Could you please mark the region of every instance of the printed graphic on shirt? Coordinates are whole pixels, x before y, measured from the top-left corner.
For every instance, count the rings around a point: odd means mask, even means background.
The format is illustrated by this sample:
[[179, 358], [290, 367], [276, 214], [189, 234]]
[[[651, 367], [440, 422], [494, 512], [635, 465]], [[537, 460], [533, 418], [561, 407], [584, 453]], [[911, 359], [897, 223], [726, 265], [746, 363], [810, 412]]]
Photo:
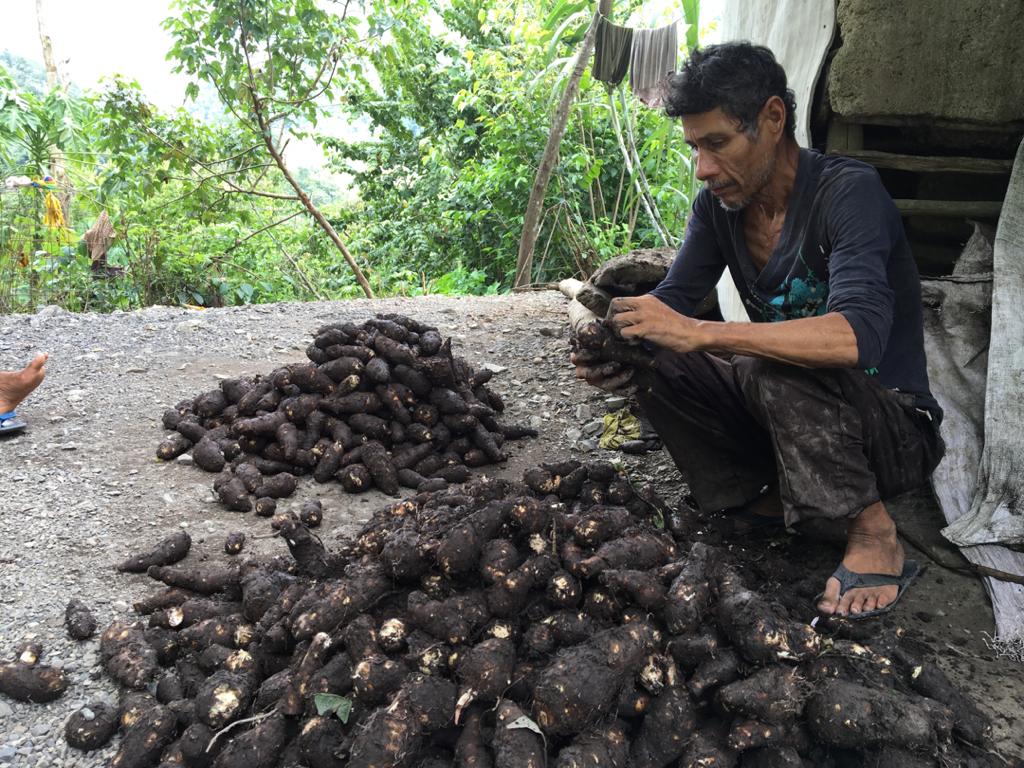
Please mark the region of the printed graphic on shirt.
[[783, 282], [779, 284], [772, 296], [760, 295], [756, 290], [751, 294], [759, 304], [759, 309], [765, 321], [775, 322], [822, 315], [826, 313], [829, 287], [827, 278], [822, 281], [807, 264], [803, 256], [802, 251], [798, 251], [796, 261], [799, 266], [790, 273]]

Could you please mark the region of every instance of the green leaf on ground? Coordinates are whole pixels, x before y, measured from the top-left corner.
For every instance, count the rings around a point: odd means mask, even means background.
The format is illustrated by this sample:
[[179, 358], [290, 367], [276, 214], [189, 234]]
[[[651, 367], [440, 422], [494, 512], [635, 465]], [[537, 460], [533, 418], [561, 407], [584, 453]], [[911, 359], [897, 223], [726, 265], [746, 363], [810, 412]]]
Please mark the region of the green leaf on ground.
[[318, 715], [335, 714], [342, 723], [347, 723], [352, 709], [352, 701], [348, 698], [334, 694], [324, 693], [317, 693], [314, 697], [314, 702]]

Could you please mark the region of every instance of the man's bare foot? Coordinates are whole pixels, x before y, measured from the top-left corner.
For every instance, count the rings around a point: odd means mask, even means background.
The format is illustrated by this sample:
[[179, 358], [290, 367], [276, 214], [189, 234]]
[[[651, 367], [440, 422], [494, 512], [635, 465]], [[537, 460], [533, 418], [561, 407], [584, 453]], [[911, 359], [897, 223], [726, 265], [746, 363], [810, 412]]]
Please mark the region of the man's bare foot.
[[[846, 550], [842, 563], [850, 571], [864, 574], [871, 573], [897, 576], [901, 574], [904, 562], [904, 550], [898, 538], [895, 524], [882, 503], [878, 502], [867, 508], [849, 523]], [[817, 607], [821, 613], [842, 615], [862, 613], [886, 607], [896, 599], [899, 591], [899, 585], [890, 585], [849, 589], [841, 598], [839, 581], [831, 576], [827, 582], [823, 596]]]
[[14, 410], [43, 380], [46, 374], [45, 367], [48, 357], [48, 353], [39, 353], [25, 368], [19, 371], [8, 371], [0, 372], [0, 413], [7, 413]]

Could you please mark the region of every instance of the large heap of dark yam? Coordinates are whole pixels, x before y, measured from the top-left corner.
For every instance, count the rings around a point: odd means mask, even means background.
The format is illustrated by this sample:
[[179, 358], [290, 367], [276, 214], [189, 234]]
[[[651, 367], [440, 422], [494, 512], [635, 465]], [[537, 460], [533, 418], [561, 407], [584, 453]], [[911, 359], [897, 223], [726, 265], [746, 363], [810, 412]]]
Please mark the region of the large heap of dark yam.
[[920, 658], [892, 633], [871, 647], [846, 639], [836, 623], [831, 634], [820, 633], [747, 584], [727, 550], [670, 534], [659, 523], [665, 509], [607, 462], [568, 461], [531, 468], [520, 482], [480, 478], [460, 487], [422, 493], [377, 512], [357, 535], [329, 551], [295, 515], [278, 515], [272, 523], [290, 551], [266, 562], [191, 562], [149, 567], [149, 575], [167, 586], [136, 604], [140, 619], [112, 624], [101, 636], [104, 669], [126, 689], [119, 712], [90, 708], [91, 719], [73, 716], [67, 729], [69, 744], [93, 749], [120, 727], [122, 734], [113, 768], [193, 767], [504, 768], [692, 768], [714, 766], [986, 766], [999, 764], [983, 750], [989, 724], [934, 664]]
[[310, 474], [318, 483], [337, 481], [351, 494], [374, 488], [393, 495], [402, 487], [418, 490], [436, 490], [468, 479], [472, 468], [505, 461], [504, 440], [537, 435], [533, 429], [499, 423], [498, 416], [505, 408], [501, 397], [486, 385], [493, 373], [486, 369], [475, 370], [463, 359], [452, 354], [450, 340], [443, 340], [437, 329], [400, 315], [380, 315], [359, 325], [347, 321], [321, 326], [306, 353], [310, 362], [284, 366], [267, 375], [224, 380], [219, 388], [182, 402], [163, 415], [163, 426], [173, 432], [157, 446], [157, 457], [167, 461], [189, 451], [195, 464], [206, 471], [220, 473], [213, 486], [220, 500], [228, 509], [272, 516], [278, 499], [293, 494], [298, 475]]

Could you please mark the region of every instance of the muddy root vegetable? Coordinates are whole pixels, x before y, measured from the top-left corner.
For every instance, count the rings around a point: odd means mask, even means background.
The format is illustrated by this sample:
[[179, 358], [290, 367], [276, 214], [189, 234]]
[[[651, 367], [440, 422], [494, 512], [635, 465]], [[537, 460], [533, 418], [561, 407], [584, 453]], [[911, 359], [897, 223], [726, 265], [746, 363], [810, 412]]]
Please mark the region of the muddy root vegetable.
[[416, 753], [422, 742], [420, 728], [413, 714], [405, 702], [397, 700], [393, 705], [378, 709], [366, 719], [364, 727], [355, 735], [347, 768], [408, 768], [413, 765]]
[[231, 555], [235, 555], [240, 553], [244, 547], [246, 538], [244, 533], [240, 532], [233, 532], [226, 535], [224, 546], [224, 553]]
[[667, 627], [672, 634], [683, 635], [692, 634], [699, 627], [709, 608], [711, 587], [708, 571], [712, 550], [700, 543], [696, 543], [692, 547], [681, 572], [674, 579], [669, 590], [663, 614]]
[[226, 603], [204, 598], [191, 598], [179, 605], [155, 611], [151, 614], [149, 621], [150, 627], [160, 627], [178, 630], [195, 625], [201, 621], [231, 612], [237, 608], [237, 603]]
[[369, 472], [375, 485], [383, 492], [390, 495], [397, 495], [399, 491], [399, 486], [396, 469], [383, 445], [372, 441], [363, 446], [362, 457], [362, 462]]
[[910, 686], [913, 690], [950, 708], [953, 714], [955, 731], [970, 742], [976, 744], [984, 743], [988, 738], [991, 726], [987, 717], [979, 710], [977, 706], [955, 687], [946, 675], [936, 664], [927, 661], [923, 662], [901, 651], [898, 655], [899, 661], [907, 667], [907, 676]]
[[114, 622], [102, 634], [100, 640], [100, 655], [107, 673], [117, 681], [126, 687], [141, 690], [158, 674], [160, 669], [157, 654], [153, 647], [148, 643], [140, 625], [122, 622]]
[[306, 527], [311, 528], [317, 527], [322, 523], [323, 515], [322, 503], [318, 500], [308, 500], [303, 503], [299, 513], [299, 519]]
[[272, 768], [277, 765], [278, 757], [287, 735], [285, 717], [279, 713], [274, 712], [259, 722], [256, 726], [232, 739], [224, 748], [213, 762], [213, 768]]
[[456, 669], [456, 675], [460, 685], [459, 695], [456, 707], [455, 720], [459, 721], [461, 712], [473, 702], [478, 700], [486, 702], [497, 701], [511, 684], [516, 660], [515, 645], [508, 639], [492, 638], [481, 642], [460, 657]]
[[175, 587], [170, 587], [146, 596], [137, 601], [133, 605], [134, 610], [140, 614], [147, 615], [159, 610], [179, 605], [196, 595], [190, 591]]
[[87, 606], [80, 600], [72, 599], [65, 608], [65, 625], [71, 638], [77, 640], [84, 640], [93, 636], [97, 628], [97, 620]]
[[485, 544], [480, 555], [478, 567], [481, 576], [485, 584], [492, 584], [508, 575], [520, 564], [519, 554], [513, 541], [509, 539], [497, 538], [489, 541]]
[[463, 718], [463, 726], [455, 746], [455, 768], [493, 768], [494, 762], [493, 756], [487, 746], [484, 737], [482, 726], [482, 715], [479, 708], [472, 708]]
[[179, 531], [162, 541], [155, 547], [149, 551], [133, 555], [116, 565], [116, 569], [123, 572], [140, 573], [147, 571], [151, 566], [164, 566], [173, 564], [183, 559], [189, 552], [191, 545], [191, 538], [187, 532]]
[[686, 684], [693, 698], [698, 700], [704, 697], [710, 690], [737, 680], [741, 676], [739, 672], [741, 661], [737, 653], [730, 649], [724, 649], [704, 662], [699, 664]]
[[203, 620], [190, 627], [180, 630], [179, 635], [181, 643], [190, 647], [194, 650], [201, 651], [212, 645], [217, 645], [232, 649], [245, 648], [249, 646], [254, 638], [255, 629], [240, 613], [226, 616], [218, 616]]
[[262, 517], [273, 517], [276, 511], [276, 500], [269, 497], [261, 497], [256, 499], [253, 507], [256, 515]]
[[666, 589], [658, 580], [656, 575], [650, 571], [628, 570], [607, 570], [600, 573], [599, 582], [613, 593], [623, 595], [641, 608], [647, 611], [656, 611], [664, 605], [666, 598]]
[[532, 729], [521, 725], [528, 716], [513, 702], [506, 699], [498, 703], [496, 718], [495, 732], [492, 744], [495, 758], [494, 764], [495, 768], [546, 768], [546, 747], [543, 736]]
[[194, 700], [196, 718], [216, 732], [240, 717], [247, 711], [255, 692], [250, 677], [225, 671], [218, 671], [205, 680], [198, 690]]
[[159, 444], [156, 451], [157, 458], [166, 461], [170, 461], [187, 452], [193, 446], [191, 441], [176, 431], [170, 435]]
[[75, 711], [66, 722], [64, 731], [65, 739], [69, 746], [85, 752], [96, 750], [104, 746], [111, 740], [119, 725], [118, 712], [117, 708], [101, 701], [95, 701]]
[[62, 670], [44, 665], [28, 665], [20, 662], [0, 664], [0, 693], [18, 701], [37, 703], [44, 703], [52, 701], [63, 695], [70, 683]]
[[438, 639], [453, 645], [462, 645], [479, 629], [485, 624], [489, 616], [485, 599], [480, 592], [472, 591], [452, 597], [443, 601], [430, 600], [423, 592], [414, 591], [407, 597], [407, 608], [412, 624]]
[[585, 577], [592, 577], [604, 570], [626, 568], [645, 570], [663, 565], [674, 553], [674, 547], [661, 536], [646, 532], [611, 540], [600, 546], [593, 556], [585, 559], [578, 566], [581, 574]]
[[769, 724], [783, 724], [795, 720], [802, 712], [805, 696], [803, 683], [796, 670], [779, 666], [761, 668], [745, 679], [722, 686], [716, 693], [716, 702], [723, 711]]
[[347, 618], [357, 615], [374, 604], [391, 590], [393, 584], [381, 565], [377, 563], [357, 563], [346, 568], [344, 577], [336, 581], [326, 592], [323, 598], [295, 618], [291, 627], [292, 634], [298, 642], [310, 638], [318, 632], [331, 632]]
[[721, 629], [744, 658], [751, 663], [764, 664], [782, 660], [801, 660], [816, 655], [820, 647], [820, 636], [809, 626], [782, 618], [768, 602], [755, 593], [745, 589], [737, 581], [726, 579], [720, 587], [720, 596], [717, 609]]
[[657, 631], [648, 624], [633, 624], [600, 632], [585, 643], [570, 648], [556, 658], [540, 675], [534, 689], [534, 710], [539, 726], [547, 733], [555, 735], [569, 735], [579, 732], [611, 709], [624, 682], [636, 672], [657, 640]]
[[182, 588], [206, 595], [222, 592], [235, 592], [239, 590], [241, 577], [239, 568], [235, 566], [226, 566], [204, 563], [188, 567], [152, 566], [146, 571], [149, 576], [169, 586]]
[[177, 721], [173, 712], [166, 707], [157, 704], [141, 712], [139, 716], [126, 730], [121, 738], [117, 751], [109, 763], [110, 768], [149, 768], [156, 763], [161, 751], [172, 739], [177, 727]]
[[694, 706], [686, 689], [670, 685], [651, 701], [637, 737], [631, 745], [631, 766], [638, 768], [660, 768], [679, 758], [683, 753], [696, 728], [696, 715]]
[[906, 696], [895, 691], [870, 688], [844, 680], [833, 680], [811, 695], [807, 702], [805, 715], [812, 734], [823, 743], [842, 748], [859, 749], [873, 746], [890, 745], [912, 749], [926, 746], [934, 741], [935, 733], [933, 724], [926, 711]]
[[554, 768], [626, 768], [629, 764], [629, 745], [626, 726], [620, 721], [615, 721], [605, 727], [598, 728], [577, 737], [571, 745], [562, 749], [559, 753]]
[[408, 672], [407, 667], [402, 663], [383, 656], [371, 656], [362, 660], [353, 668], [352, 681], [354, 694], [359, 701], [370, 707], [384, 703], [392, 693], [398, 690]]
[[252, 502], [243, 481], [238, 477], [230, 477], [221, 482], [215, 483], [215, 490], [221, 503], [230, 511], [247, 512], [252, 508]]

